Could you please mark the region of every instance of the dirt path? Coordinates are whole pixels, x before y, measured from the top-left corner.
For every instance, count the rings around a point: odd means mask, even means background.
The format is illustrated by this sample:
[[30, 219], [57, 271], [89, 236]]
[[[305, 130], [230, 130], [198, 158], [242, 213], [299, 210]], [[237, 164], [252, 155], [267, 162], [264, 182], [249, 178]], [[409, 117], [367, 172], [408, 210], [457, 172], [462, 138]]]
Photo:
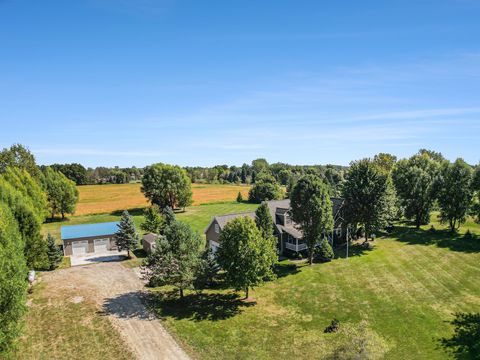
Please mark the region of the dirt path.
[[44, 274], [43, 278], [49, 285], [72, 294], [72, 297], [84, 297], [92, 299], [98, 303], [99, 307], [109, 318], [122, 335], [139, 359], [146, 360], [169, 359], [189, 359], [188, 355], [181, 349], [172, 337], [164, 328], [159, 320], [147, 310], [142, 299], [143, 293], [143, 284], [133, 270], [124, 267], [118, 263], [103, 263], [85, 266], [80, 266]]

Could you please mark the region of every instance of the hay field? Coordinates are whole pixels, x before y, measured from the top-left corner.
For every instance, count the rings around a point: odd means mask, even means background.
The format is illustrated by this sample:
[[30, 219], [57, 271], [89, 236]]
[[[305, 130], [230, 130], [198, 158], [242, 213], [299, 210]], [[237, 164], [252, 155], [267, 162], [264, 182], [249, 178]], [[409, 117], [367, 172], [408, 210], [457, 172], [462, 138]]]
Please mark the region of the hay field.
[[[78, 187], [80, 197], [75, 215], [80, 216], [84, 215], [108, 213], [120, 210], [138, 208], [147, 206], [148, 202], [140, 191], [141, 184], [136, 183], [131, 184], [87, 185]], [[197, 184], [192, 184], [193, 198], [193, 205], [197, 205], [214, 202], [230, 201], [235, 200], [239, 190], [246, 200], [247, 199], [249, 187], [244, 185]]]

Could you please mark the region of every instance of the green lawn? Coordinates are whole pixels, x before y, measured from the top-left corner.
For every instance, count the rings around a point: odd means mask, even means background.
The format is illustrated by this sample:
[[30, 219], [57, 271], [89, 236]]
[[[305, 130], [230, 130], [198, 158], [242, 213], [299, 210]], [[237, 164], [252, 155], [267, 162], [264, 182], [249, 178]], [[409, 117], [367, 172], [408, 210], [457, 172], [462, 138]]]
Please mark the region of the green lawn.
[[[417, 230], [407, 226], [400, 226], [391, 237], [376, 239], [374, 250], [364, 251], [359, 247], [352, 247], [350, 259], [340, 258], [326, 264], [296, 267], [286, 263], [282, 264], [279, 278], [253, 291], [255, 303], [242, 301], [230, 290], [210, 290], [201, 295], [191, 293], [183, 303], [166, 290], [157, 289], [156, 310], [171, 331], [202, 358], [244, 359], [301, 357], [305, 359], [324, 358], [335, 346], [351, 339], [342, 333], [324, 334], [323, 331], [333, 318], [339, 319], [341, 328], [355, 328], [362, 321], [366, 321], [369, 331], [378, 340], [388, 359], [448, 359], [448, 355], [439, 345], [439, 339], [450, 334], [452, 330], [448, 322], [456, 311], [480, 311], [480, 226], [471, 221], [461, 231], [468, 229], [477, 235], [472, 239], [464, 239], [462, 234], [453, 236], [444, 230], [429, 232], [430, 225]], [[441, 229], [437, 222], [434, 227]]]
[[[185, 212], [181, 212], [177, 213], [177, 218], [187, 223], [196, 231], [202, 234], [208, 224], [211, 220], [213, 216], [217, 215], [255, 210], [258, 205], [246, 203], [238, 203], [233, 201], [229, 202], [212, 203], [195, 206], [187, 207]], [[79, 216], [75, 216], [70, 218], [65, 221], [59, 221], [43, 224], [43, 234], [50, 232], [56, 238], [58, 243], [61, 244], [60, 235], [60, 227], [64, 225], [72, 225], [103, 222], [116, 221], [120, 220], [121, 212], [114, 212], [114, 213]], [[130, 211], [133, 216], [139, 232], [141, 233], [139, 226], [143, 221], [143, 209], [134, 209]]]

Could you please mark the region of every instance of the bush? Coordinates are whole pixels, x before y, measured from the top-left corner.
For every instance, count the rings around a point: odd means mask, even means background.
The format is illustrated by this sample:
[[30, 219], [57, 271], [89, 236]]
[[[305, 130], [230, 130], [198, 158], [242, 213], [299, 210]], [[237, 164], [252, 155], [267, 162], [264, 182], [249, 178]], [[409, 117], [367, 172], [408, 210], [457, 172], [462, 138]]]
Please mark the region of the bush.
[[334, 257], [334, 253], [332, 248], [329, 242], [325, 239], [324, 239], [320, 245], [316, 247], [314, 257], [315, 255], [315, 260], [321, 262], [327, 262], [331, 261]]
[[240, 203], [243, 202], [243, 197], [240, 191], [239, 191], [237, 196], [236, 201]]
[[338, 320], [334, 318], [329, 326], [325, 328], [324, 333], [333, 333], [338, 331], [339, 329], [340, 324], [339, 320]]

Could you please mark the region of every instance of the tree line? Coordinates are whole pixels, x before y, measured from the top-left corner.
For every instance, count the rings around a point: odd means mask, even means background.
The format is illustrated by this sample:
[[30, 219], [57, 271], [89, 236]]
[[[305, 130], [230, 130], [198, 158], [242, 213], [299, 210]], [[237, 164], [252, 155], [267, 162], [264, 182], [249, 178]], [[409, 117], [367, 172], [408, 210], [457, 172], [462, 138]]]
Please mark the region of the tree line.
[[55, 240], [50, 234], [43, 238], [41, 231], [41, 226], [47, 218], [74, 212], [78, 196], [74, 182], [66, 178], [63, 174], [48, 167], [44, 168], [38, 167], [32, 154], [24, 146], [16, 144], [9, 148], [0, 151], [0, 357], [9, 355], [21, 329], [21, 319], [26, 310], [25, 306], [27, 286], [27, 273], [29, 269], [52, 270], [58, 266], [63, 257], [60, 247], [56, 245]]

